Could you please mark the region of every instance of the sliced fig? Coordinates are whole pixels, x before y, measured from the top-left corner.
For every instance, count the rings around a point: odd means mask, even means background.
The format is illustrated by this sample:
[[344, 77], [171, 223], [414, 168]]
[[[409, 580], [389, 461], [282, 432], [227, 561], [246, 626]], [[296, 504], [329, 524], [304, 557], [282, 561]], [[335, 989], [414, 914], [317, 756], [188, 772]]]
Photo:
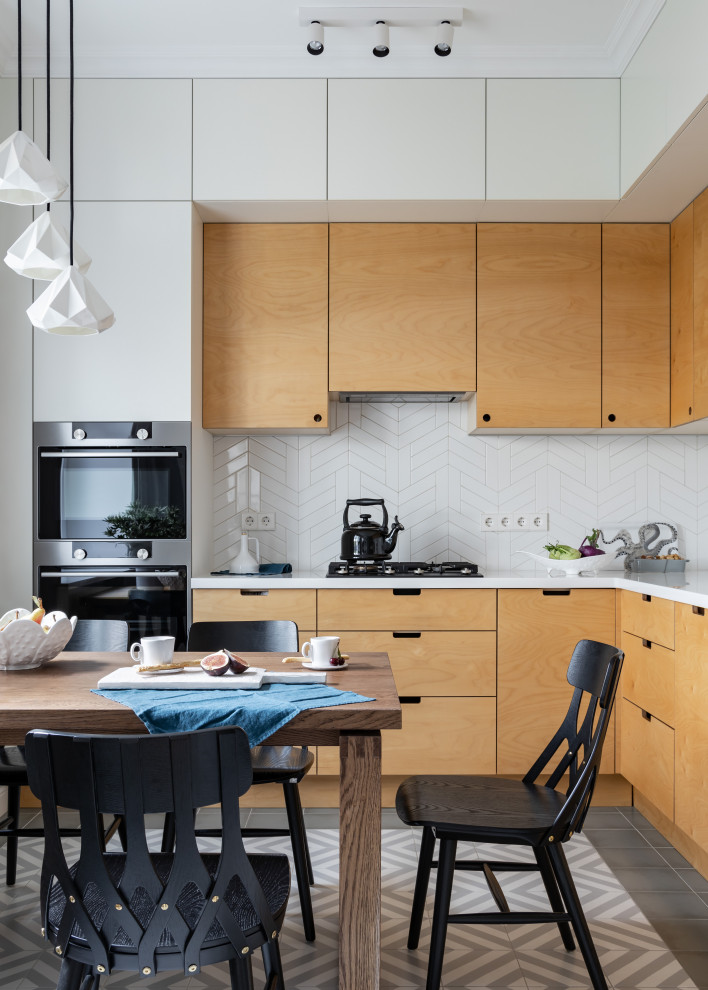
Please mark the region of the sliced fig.
[[205, 656], [200, 662], [200, 666], [208, 674], [212, 676], [220, 676], [226, 673], [230, 668], [230, 659], [223, 651]]
[[239, 657], [223, 647], [222, 652], [228, 658], [231, 671], [235, 674], [243, 674], [248, 668], [250, 666]]

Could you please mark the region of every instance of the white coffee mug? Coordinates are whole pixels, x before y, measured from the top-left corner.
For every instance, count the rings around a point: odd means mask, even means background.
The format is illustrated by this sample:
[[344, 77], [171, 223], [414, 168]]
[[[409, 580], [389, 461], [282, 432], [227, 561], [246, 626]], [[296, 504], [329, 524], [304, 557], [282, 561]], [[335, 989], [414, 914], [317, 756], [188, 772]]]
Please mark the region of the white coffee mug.
[[175, 640], [175, 636], [155, 636], [141, 638], [140, 642], [133, 643], [130, 648], [130, 653], [133, 661], [143, 666], [150, 666], [166, 664], [171, 662], [173, 658]]
[[329, 668], [331, 659], [336, 653], [340, 642], [339, 637], [331, 636], [323, 636], [321, 637], [312, 637], [311, 640], [304, 643], [301, 650], [302, 655], [310, 661], [312, 667], [323, 668]]

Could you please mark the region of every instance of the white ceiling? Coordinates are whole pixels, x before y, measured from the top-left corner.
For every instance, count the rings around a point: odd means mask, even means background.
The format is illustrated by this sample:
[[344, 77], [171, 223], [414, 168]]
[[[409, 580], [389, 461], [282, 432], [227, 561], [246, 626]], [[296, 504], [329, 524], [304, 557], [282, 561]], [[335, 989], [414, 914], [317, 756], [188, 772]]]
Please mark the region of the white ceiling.
[[[307, 30], [299, 24], [299, 4], [289, 0], [74, 0], [76, 75], [88, 77], [499, 77], [619, 77], [666, 0], [469, 0], [463, 6], [463, 26], [456, 28], [452, 56], [440, 59], [432, 52], [434, 27], [391, 27], [391, 54], [383, 60], [371, 56], [371, 28], [359, 26], [325, 29], [325, 53], [317, 58], [306, 54]], [[45, 0], [23, 0], [23, 75], [44, 75]], [[52, 7], [52, 76], [68, 75], [68, 0], [54, 0]], [[0, 75], [16, 75], [16, 0], [0, 0]], [[371, 6], [372, 0], [341, 2], [330, 0], [321, 6], [354, 7]], [[430, 0], [430, 8], [449, 6], [439, 0]], [[406, 6], [399, 1], [385, 0], [386, 7]], [[311, 0], [302, 6], [319, 6]]]

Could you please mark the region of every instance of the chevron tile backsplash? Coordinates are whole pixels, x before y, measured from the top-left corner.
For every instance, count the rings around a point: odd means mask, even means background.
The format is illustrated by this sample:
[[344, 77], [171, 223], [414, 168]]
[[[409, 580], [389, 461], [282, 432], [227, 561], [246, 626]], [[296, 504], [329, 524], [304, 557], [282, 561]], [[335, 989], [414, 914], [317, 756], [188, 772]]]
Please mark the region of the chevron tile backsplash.
[[[214, 438], [214, 569], [225, 569], [237, 553], [243, 509], [276, 513], [276, 530], [258, 533], [262, 562], [290, 562], [295, 570], [324, 572], [329, 561], [339, 557], [342, 516], [347, 498], [384, 497], [391, 519], [396, 513], [405, 527], [394, 554], [395, 559], [444, 560], [467, 559], [478, 563], [483, 570], [530, 570], [527, 560], [518, 550], [539, 551], [548, 538], [575, 545], [596, 525], [604, 528], [606, 535], [623, 526], [634, 532], [641, 523], [663, 519], [679, 527], [679, 550], [696, 566], [708, 552], [708, 487], [699, 480], [708, 478], [708, 436], [663, 435], [495, 436], [467, 435], [465, 407], [441, 404], [331, 404], [332, 433], [327, 436], [288, 435], [239, 437], [225, 436]], [[482, 533], [479, 528], [483, 511], [548, 511], [551, 525], [548, 533]]]

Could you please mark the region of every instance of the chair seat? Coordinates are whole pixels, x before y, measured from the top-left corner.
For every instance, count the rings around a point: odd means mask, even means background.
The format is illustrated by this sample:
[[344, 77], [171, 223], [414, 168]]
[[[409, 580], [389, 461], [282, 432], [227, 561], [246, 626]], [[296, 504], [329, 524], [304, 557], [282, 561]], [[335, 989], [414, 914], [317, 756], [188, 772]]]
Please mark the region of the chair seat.
[[[290, 887], [290, 870], [287, 857], [283, 855], [249, 855], [249, 859], [264, 892], [273, 918], [279, 928], [287, 905]], [[258, 917], [238, 878], [233, 878], [226, 890], [224, 900], [245, 936], [258, 931]], [[195, 884], [189, 884], [177, 901], [179, 912], [191, 931], [196, 926], [205, 901]], [[55, 881], [50, 891], [48, 921], [50, 934], [57, 936], [67, 902], [64, 893]], [[94, 924], [100, 928], [107, 913], [107, 904], [96, 886], [84, 895], [84, 903]], [[142, 926], [146, 926], [154, 910], [154, 905], [150, 898], [135, 896], [129, 905], [131, 910]], [[157, 875], [163, 884], [168, 880], [174, 858], [172, 853], [151, 853], [150, 858]], [[103, 857], [110, 879], [117, 884], [125, 868], [125, 853], [110, 853]], [[204, 941], [205, 947], [215, 947], [229, 940], [219, 921], [214, 921]], [[128, 953], [138, 950], [122, 927], [116, 934], [110, 951]], [[169, 930], [165, 928], [159, 940], [158, 949], [168, 952], [178, 945]], [[219, 854], [202, 854], [201, 858], [211, 877], [215, 876], [219, 860]], [[88, 944], [79, 926], [75, 923], [69, 940], [75, 945], [85, 948]], [[77, 869], [75, 864], [71, 869], [72, 877]]]
[[21, 785], [27, 785], [27, 767], [26, 767], [24, 746], [0, 746], [0, 786]]
[[400, 818], [408, 825], [434, 827], [437, 834], [446, 833], [459, 838], [465, 836], [492, 841], [516, 843], [523, 842], [535, 843], [540, 841], [551, 826], [566, 800], [566, 795], [545, 787], [502, 778], [483, 776], [436, 776], [411, 776], [399, 787], [396, 798], [396, 809]]
[[314, 753], [302, 747], [284, 746], [258, 746], [251, 749], [251, 756], [253, 772], [253, 783], [257, 784], [274, 782], [279, 783], [290, 780], [301, 781], [314, 763]]

